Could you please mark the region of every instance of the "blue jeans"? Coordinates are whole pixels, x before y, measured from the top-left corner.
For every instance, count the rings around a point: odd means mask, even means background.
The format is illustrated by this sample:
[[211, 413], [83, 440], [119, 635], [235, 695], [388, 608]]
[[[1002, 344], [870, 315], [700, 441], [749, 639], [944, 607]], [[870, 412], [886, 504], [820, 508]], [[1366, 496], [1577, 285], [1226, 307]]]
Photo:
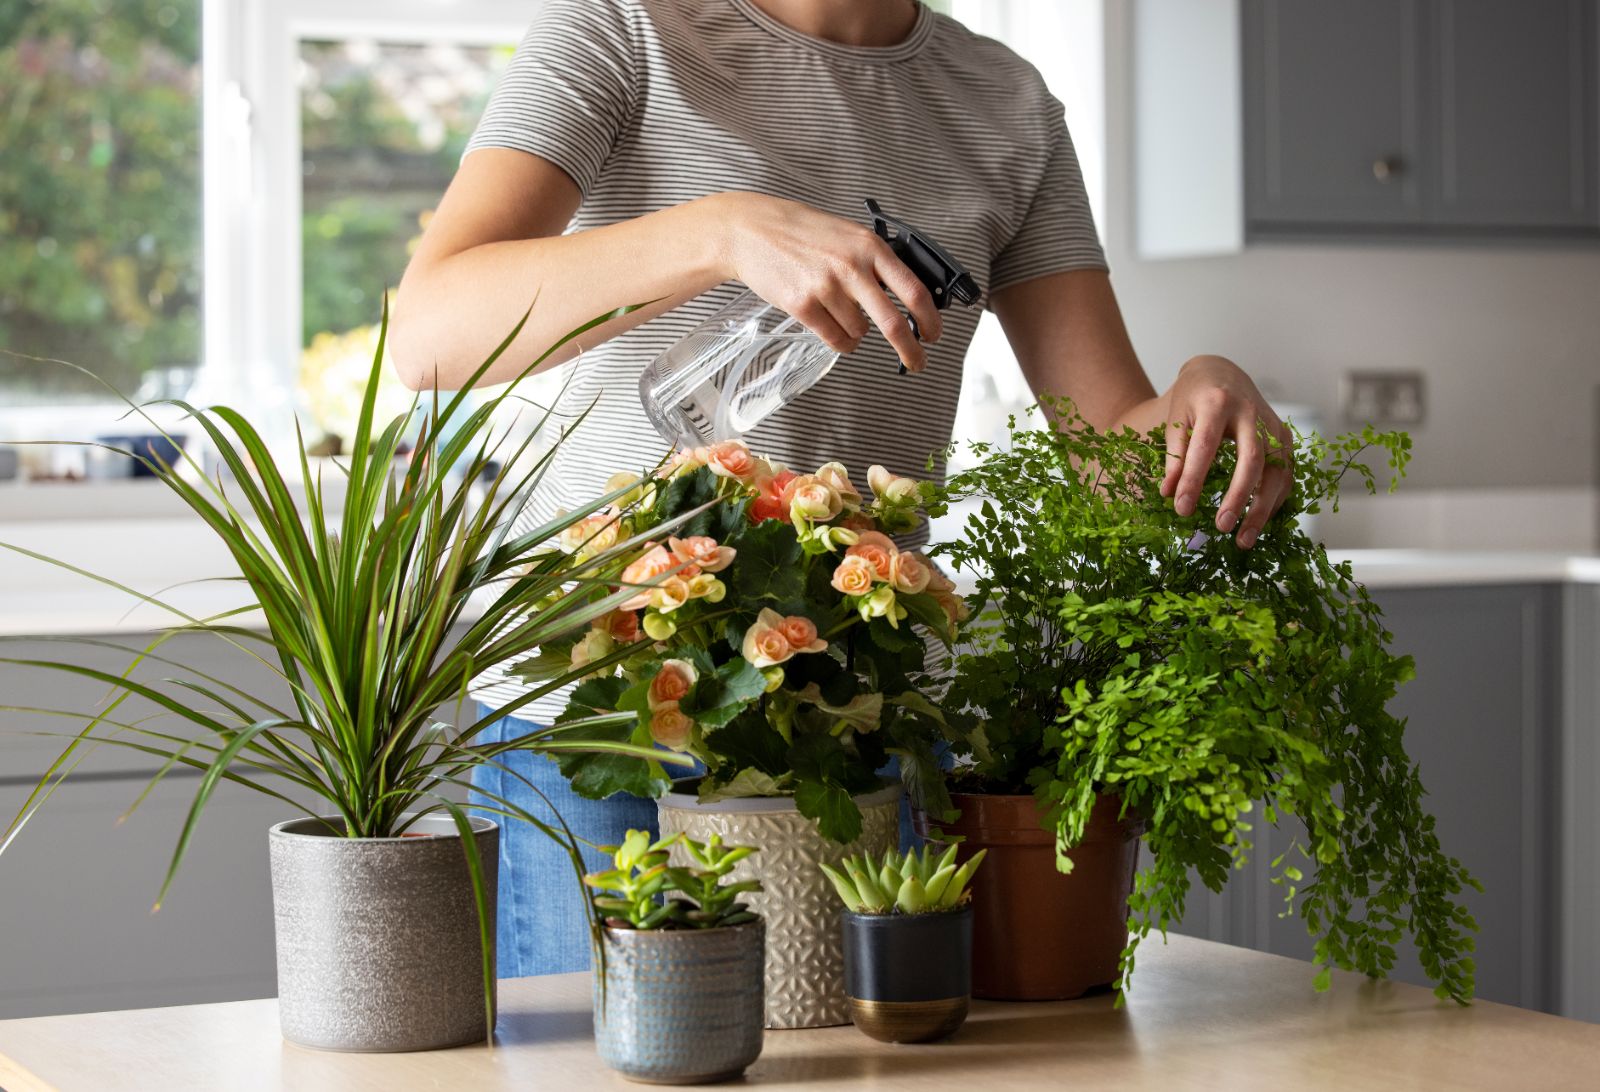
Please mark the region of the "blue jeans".
[[[588, 970], [592, 960], [585, 901], [566, 849], [529, 824], [490, 813], [500, 825], [498, 878], [497, 968], [500, 978]], [[500, 756], [499, 761], [537, 787], [558, 811], [576, 836], [596, 845], [617, 845], [630, 827], [657, 832], [656, 802], [620, 794], [599, 802], [577, 796], [551, 758], [517, 750]], [[473, 783], [485, 792], [509, 801], [540, 819], [554, 823], [549, 806], [524, 782], [499, 768], [480, 766], [473, 771]], [[509, 716], [484, 729], [475, 741], [489, 743], [515, 738], [537, 729], [537, 724]], [[584, 845], [585, 871], [599, 870], [609, 863], [601, 854]], [[495, 807], [493, 800], [475, 791], [468, 799]], [[493, 710], [480, 705], [476, 714], [482, 717]]]
[[[564, 847], [526, 823], [490, 813], [500, 826], [498, 874], [497, 971], [500, 978], [590, 970], [591, 954], [585, 900]], [[543, 792], [577, 837], [595, 845], [618, 845], [629, 829], [645, 829], [658, 836], [657, 803], [620, 793], [599, 802], [581, 797], [574, 792], [551, 758], [516, 750], [500, 756], [499, 761]], [[549, 807], [525, 782], [498, 768], [481, 766], [474, 769], [473, 783], [487, 793], [508, 801], [548, 822], [555, 822]], [[505, 717], [478, 734], [476, 742], [491, 743], [516, 738], [537, 729], [537, 724], [515, 717]], [[902, 849], [919, 843], [911, 827], [909, 801], [902, 799], [899, 825]], [[583, 847], [586, 872], [608, 867], [610, 861], [587, 845]], [[897, 758], [879, 773], [897, 779], [899, 774]], [[494, 806], [492, 799], [474, 791], [469, 801]], [[493, 710], [479, 704], [477, 714], [480, 718]]]

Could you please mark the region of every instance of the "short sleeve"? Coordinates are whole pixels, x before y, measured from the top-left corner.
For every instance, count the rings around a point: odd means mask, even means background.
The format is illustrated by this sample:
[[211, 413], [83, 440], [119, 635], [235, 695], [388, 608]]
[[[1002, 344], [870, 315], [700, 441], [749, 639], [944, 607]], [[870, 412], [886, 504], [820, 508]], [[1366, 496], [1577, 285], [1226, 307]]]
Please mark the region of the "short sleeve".
[[585, 196], [591, 190], [632, 112], [635, 95], [635, 56], [627, 11], [621, 0], [549, 0], [528, 32], [498, 84], [467, 147], [467, 153], [490, 146], [528, 152], [552, 162], [571, 177]]
[[990, 293], [1046, 275], [1081, 269], [1107, 270], [1107, 266], [1075, 152], [1058, 100], [1047, 98], [1052, 113], [1047, 140], [1047, 161], [1023, 222], [992, 263]]

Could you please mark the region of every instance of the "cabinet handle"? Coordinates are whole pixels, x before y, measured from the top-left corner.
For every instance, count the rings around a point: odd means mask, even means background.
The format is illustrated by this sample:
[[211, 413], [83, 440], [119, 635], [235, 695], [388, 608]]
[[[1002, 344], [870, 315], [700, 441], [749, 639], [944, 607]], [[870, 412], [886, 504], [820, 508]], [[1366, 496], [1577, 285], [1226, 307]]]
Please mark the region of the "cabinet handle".
[[1387, 156], [1375, 160], [1372, 165], [1372, 172], [1375, 179], [1385, 184], [1404, 170], [1404, 162], [1399, 156]]

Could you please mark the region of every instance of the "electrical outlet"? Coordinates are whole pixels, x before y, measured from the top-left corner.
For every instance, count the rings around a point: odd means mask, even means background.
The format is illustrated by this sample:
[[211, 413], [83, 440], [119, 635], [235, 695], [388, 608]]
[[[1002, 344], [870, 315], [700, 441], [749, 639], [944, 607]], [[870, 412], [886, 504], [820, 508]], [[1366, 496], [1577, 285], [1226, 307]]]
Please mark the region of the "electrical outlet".
[[1425, 377], [1419, 372], [1377, 371], [1354, 371], [1345, 373], [1342, 386], [1341, 404], [1346, 421], [1351, 425], [1398, 426], [1418, 426], [1425, 420]]

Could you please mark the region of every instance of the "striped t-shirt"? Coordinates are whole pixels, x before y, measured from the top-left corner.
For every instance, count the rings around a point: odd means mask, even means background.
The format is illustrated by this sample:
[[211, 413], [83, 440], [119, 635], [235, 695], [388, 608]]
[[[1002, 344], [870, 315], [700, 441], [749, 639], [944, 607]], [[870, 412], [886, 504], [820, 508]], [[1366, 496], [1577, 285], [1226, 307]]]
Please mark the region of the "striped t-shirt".
[[[749, 0], [547, 0], [494, 93], [468, 148], [506, 147], [541, 156], [571, 175], [583, 195], [569, 232], [615, 223], [710, 194], [750, 190], [802, 202], [863, 224], [865, 196], [934, 238], [969, 270], [986, 294], [1049, 273], [1106, 267], [1062, 109], [1033, 67], [1009, 49], [920, 4], [909, 36], [891, 47], [859, 47], [815, 39], [780, 23]], [[755, 451], [805, 472], [835, 459], [845, 464], [864, 492], [867, 467], [878, 462], [897, 474], [928, 478], [928, 459], [951, 441], [965, 353], [979, 318], [978, 310], [952, 306], [923, 373], [901, 376], [895, 352], [876, 328], [817, 385], [743, 437]], [[649, 362], [743, 289], [730, 282], [583, 353], [565, 396], [565, 408], [594, 406], [587, 419], [559, 449], [545, 489], [519, 519], [519, 529], [597, 496], [609, 475], [651, 464], [666, 448], [639, 405], [638, 377]], [[474, 680], [473, 694], [492, 706], [523, 692], [502, 664]], [[527, 707], [523, 715], [548, 722], [565, 704], [551, 696]], [[933, 477], [943, 476], [943, 460], [935, 455]]]

